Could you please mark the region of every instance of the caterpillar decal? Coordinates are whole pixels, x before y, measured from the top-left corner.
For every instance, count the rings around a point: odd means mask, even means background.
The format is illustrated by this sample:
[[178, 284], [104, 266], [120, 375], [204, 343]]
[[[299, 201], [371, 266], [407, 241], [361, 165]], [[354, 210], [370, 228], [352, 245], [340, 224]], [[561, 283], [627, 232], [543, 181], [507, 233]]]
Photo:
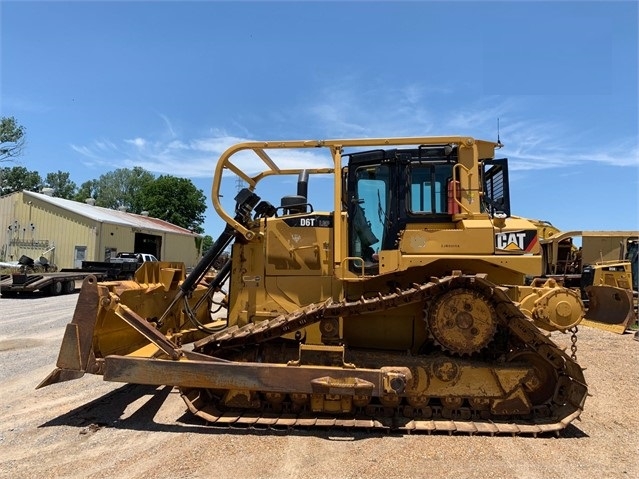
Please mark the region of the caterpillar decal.
[[520, 230], [518, 231], [512, 231], [500, 232], [495, 234], [495, 248], [497, 251], [518, 252], [524, 252], [528, 253], [533, 251], [533, 249], [538, 242], [537, 230]]

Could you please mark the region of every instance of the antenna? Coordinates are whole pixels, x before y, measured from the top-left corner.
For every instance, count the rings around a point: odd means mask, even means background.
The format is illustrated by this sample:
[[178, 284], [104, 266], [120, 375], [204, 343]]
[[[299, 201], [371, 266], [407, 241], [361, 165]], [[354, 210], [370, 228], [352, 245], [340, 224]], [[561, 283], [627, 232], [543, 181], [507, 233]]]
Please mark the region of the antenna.
[[501, 142], [500, 139], [500, 120], [501, 119], [497, 118], [497, 148], [500, 148], [504, 146]]

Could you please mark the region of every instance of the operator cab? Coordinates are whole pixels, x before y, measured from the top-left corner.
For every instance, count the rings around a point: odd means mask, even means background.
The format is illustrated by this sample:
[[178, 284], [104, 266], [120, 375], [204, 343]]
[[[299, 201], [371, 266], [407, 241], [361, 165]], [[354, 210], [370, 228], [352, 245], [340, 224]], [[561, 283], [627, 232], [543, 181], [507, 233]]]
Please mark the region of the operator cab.
[[[460, 202], [462, 189], [454, 171], [458, 160], [458, 146], [447, 144], [422, 146], [411, 149], [374, 150], [346, 155], [349, 164], [345, 178], [344, 202], [349, 218], [349, 256], [363, 259], [368, 273], [374, 267], [380, 251], [397, 249], [400, 235], [408, 223], [443, 224], [450, 223], [453, 229], [454, 215], [461, 213]], [[507, 176], [507, 160], [486, 159], [481, 161], [480, 171], [483, 188], [481, 211], [492, 215], [497, 214], [510, 215], [509, 196]], [[361, 262], [351, 261], [351, 270], [361, 272]]]

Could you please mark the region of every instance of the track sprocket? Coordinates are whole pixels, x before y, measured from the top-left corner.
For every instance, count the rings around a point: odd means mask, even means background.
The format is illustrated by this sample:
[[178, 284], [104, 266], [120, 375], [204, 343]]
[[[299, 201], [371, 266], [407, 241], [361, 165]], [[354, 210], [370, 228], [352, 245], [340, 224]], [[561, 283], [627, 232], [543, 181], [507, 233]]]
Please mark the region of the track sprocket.
[[446, 350], [462, 355], [469, 355], [477, 352], [488, 345], [494, 335], [497, 328], [497, 315], [489, 299], [483, 296], [480, 292], [464, 288], [455, 288], [441, 295], [426, 312], [426, 319], [430, 332], [436, 341]]

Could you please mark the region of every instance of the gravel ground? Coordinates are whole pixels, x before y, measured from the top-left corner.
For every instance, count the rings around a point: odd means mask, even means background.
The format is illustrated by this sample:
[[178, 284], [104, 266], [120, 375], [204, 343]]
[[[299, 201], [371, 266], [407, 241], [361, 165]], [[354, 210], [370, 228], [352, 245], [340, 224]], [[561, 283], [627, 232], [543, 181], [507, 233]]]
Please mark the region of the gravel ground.
[[[35, 386], [53, 369], [66, 322], [70, 322], [77, 294], [50, 298], [0, 299], [0, 379], [3, 387], [0, 397], [0, 477], [15, 478], [67, 477], [72, 478], [171, 478], [175, 477], [308, 478], [487, 478], [639, 478], [638, 356], [639, 344], [631, 334], [619, 335], [584, 327], [580, 328], [578, 357], [586, 375], [592, 397], [587, 400], [581, 420], [568, 427], [560, 437], [503, 437], [448, 435], [409, 435], [328, 430], [316, 431], [301, 430], [283, 431], [217, 429], [204, 426], [201, 421], [189, 415], [178, 393], [170, 387], [154, 387], [109, 383], [89, 374], [82, 379], [35, 390]], [[552, 334], [562, 347], [571, 344], [567, 336]]]

